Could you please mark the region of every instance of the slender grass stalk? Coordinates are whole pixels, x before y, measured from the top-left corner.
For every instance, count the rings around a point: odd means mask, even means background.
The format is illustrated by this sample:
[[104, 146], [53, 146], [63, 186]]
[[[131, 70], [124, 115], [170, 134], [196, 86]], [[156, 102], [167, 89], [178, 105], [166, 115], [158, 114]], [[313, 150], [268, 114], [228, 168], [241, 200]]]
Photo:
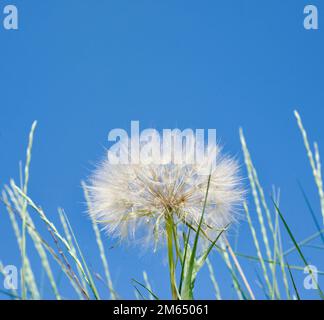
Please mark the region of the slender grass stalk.
[[304, 245], [304, 247], [309, 248], [321, 250], [324, 250], [324, 245]]
[[[36, 282], [34, 274], [32, 270], [31, 265], [29, 259], [27, 255], [25, 255], [25, 277], [26, 291], [28, 286], [30, 292], [31, 292], [32, 299], [38, 300], [40, 299], [40, 295]], [[21, 233], [14, 213], [11, 207], [10, 208], [9, 200], [4, 190], [2, 193], [2, 200], [6, 207], [14, 232], [20, 252], [21, 252], [22, 248], [21, 245], [22, 247]]]
[[[51, 229], [50, 229], [48, 230], [54, 241], [56, 247], [58, 251], [58, 255], [60, 256], [63, 263], [64, 266], [65, 264], [68, 273], [72, 279], [75, 279], [75, 281], [79, 286], [80, 284], [74, 271], [66, 256], [61, 247], [60, 243], [55, 235]], [[84, 297], [89, 299], [89, 298], [83, 289], [80, 286], [80, 290], [84, 295]]]
[[[318, 232], [317, 232], [314, 234], [299, 242], [298, 241], [298, 246], [301, 247], [309, 243], [317, 238], [323, 234], [324, 234], [324, 227], [323, 229]], [[286, 256], [297, 250], [296, 246], [294, 246], [284, 252], [283, 255]]]
[[[89, 281], [88, 276], [84, 270], [82, 264], [78, 258], [73, 252], [70, 246], [67, 241], [58, 231], [54, 224], [48, 219], [43, 210], [36, 205], [28, 196], [24, 194], [20, 188], [15, 185], [14, 186], [14, 187], [18, 192], [21, 196], [25, 198], [30, 206], [38, 213], [40, 217], [43, 221], [53, 233], [63, 244], [67, 251], [81, 271], [83, 276], [88, 284], [89, 284], [91, 288], [90, 279]], [[96, 295], [95, 291], [94, 294]]]
[[[258, 257], [245, 254], [237, 252], [235, 252], [235, 254], [238, 258], [239, 257], [252, 261], [257, 262], [259, 263], [260, 261]], [[296, 270], [303, 271], [304, 269], [304, 267], [296, 265], [289, 265], [289, 266], [291, 269], [292, 270]], [[264, 259], [264, 263], [265, 262], [269, 264], [273, 264], [280, 265], [280, 262], [278, 261]], [[320, 275], [324, 275], [324, 271], [318, 271], [317, 273]], [[283, 264], [283, 267], [288, 268], [288, 265], [287, 264]], [[220, 252], [224, 253], [224, 250], [220, 250]]]
[[265, 225], [261, 208], [260, 201], [258, 195], [256, 184], [254, 178], [254, 169], [249, 152], [247, 146], [245, 138], [242, 129], [240, 129], [240, 137], [243, 151], [246, 165], [248, 173], [250, 183], [255, 204], [258, 218], [264, 243], [266, 250], [267, 258], [270, 260], [272, 257], [269, 242]]
[[[82, 287], [78, 282], [78, 279], [76, 279], [71, 275], [69, 271], [46, 241], [42, 238], [36, 229], [35, 226], [30, 224], [31, 218], [28, 214], [28, 218], [26, 224], [27, 229], [29, 234], [32, 234], [32, 239], [36, 237], [38, 242], [42, 244], [47, 252], [51, 255], [58, 264], [60, 268], [68, 278], [70, 281], [72, 286], [81, 298], [84, 296], [88, 299], [87, 295], [84, 291]], [[20, 240], [20, 232], [15, 217], [14, 208], [10, 207], [9, 201], [4, 201], [5, 204], [10, 215], [10, 219], [11, 219], [15, 230], [15, 234], [17, 234]], [[16, 209], [16, 215], [22, 219], [21, 213], [19, 210], [19, 203], [16, 198], [15, 194], [13, 193], [9, 187], [5, 186], [6, 190], [10, 196], [11, 200], [14, 204]], [[38, 292], [37, 285], [35, 290], [31, 286], [30, 290], [32, 294]], [[12, 180], [10, 185], [14, 186], [14, 182]], [[34, 279], [33, 274], [31, 268], [30, 269], [32, 275], [32, 279]], [[18, 244], [21, 245], [21, 241], [19, 240]], [[27, 259], [27, 264], [29, 267], [29, 262]]]
[[[61, 297], [58, 291], [52, 270], [45, 250], [44, 249], [42, 244], [39, 240], [34, 231], [35, 227], [32, 219], [29, 214], [27, 209], [25, 210], [26, 220], [26, 225], [27, 223], [33, 228], [27, 228], [28, 233], [33, 241], [36, 250], [40, 258], [43, 267], [50, 282], [51, 287], [57, 300], [61, 300]], [[21, 210], [19, 203], [23, 203], [23, 201], [18, 201], [19, 195], [11, 190], [10, 188], [6, 186], [6, 190], [10, 196], [11, 200], [15, 206], [16, 210], [22, 219]], [[10, 184], [15, 184], [12, 180]]]
[[[277, 234], [276, 224], [274, 227], [272, 220], [270, 211], [266, 201], [264, 191], [261, 185], [258, 177], [257, 172], [253, 165], [252, 160], [251, 161], [253, 169], [253, 175], [260, 197], [261, 202], [266, 215], [268, 226], [272, 235], [273, 241], [273, 256], [276, 256], [275, 257], [280, 255], [280, 251], [278, 247]], [[272, 298], [275, 298], [275, 295], [279, 300], [280, 298], [280, 293], [278, 287], [276, 273], [276, 264], [271, 267], [272, 276], [273, 288], [273, 293]]]
[[210, 278], [214, 288], [215, 292], [216, 300], [222, 300], [220, 289], [215, 277], [215, 273], [212, 265], [208, 258], [207, 260], [206, 258], [206, 262], [209, 272]]
[[232, 258], [237, 269], [247, 289], [252, 300], [256, 300], [255, 296], [249, 284], [241, 266], [229, 242], [225, 236], [224, 239], [225, 245], [229, 253]]
[[147, 289], [148, 289], [150, 293], [149, 297], [150, 295], [150, 300], [154, 300], [154, 298], [151, 292], [152, 292], [152, 288], [148, 278], [148, 276], [146, 272], [147, 271], [143, 271], [143, 278]]
[[141, 297], [139, 293], [138, 294], [138, 289], [135, 287], [134, 293], [136, 301], [137, 300], [141, 300]]
[[[272, 289], [273, 294], [272, 299], [276, 299], [280, 300], [280, 294], [279, 290], [277, 286], [277, 279], [276, 275], [277, 271], [277, 266], [278, 265], [274, 264], [272, 270], [272, 285], [273, 291]], [[277, 261], [277, 252], [279, 252], [275, 249], [277, 248], [278, 248], [278, 234], [279, 224], [278, 215], [276, 215], [275, 223], [274, 238], [274, 248], [275, 248], [273, 251], [273, 260]]]
[[[274, 261], [278, 261], [278, 263], [280, 267], [282, 278], [283, 283], [285, 290], [287, 299], [291, 299], [288, 280], [285, 268], [285, 266], [283, 254], [282, 243], [280, 227], [279, 220], [279, 216], [276, 210], [274, 210], [275, 212], [275, 232], [274, 249], [275, 247], [274, 254]], [[274, 188], [273, 193], [273, 197], [279, 208], [280, 200], [280, 190], [279, 188], [277, 195]], [[276, 273], [273, 273], [273, 277], [275, 277]], [[274, 278], [274, 285], [276, 284]], [[279, 299], [281, 299], [280, 295], [279, 294]], [[276, 268], [272, 269], [275, 270]]]
[[[57, 263], [59, 265], [60, 269], [67, 277], [70, 282], [71, 285], [80, 298], [80, 299], [84, 299], [88, 300], [90, 299], [86, 290], [81, 284], [79, 280], [73, 271], [70, 270], [71, 266], [70, 265], [66, 265], [59, 257], [54, 250], [41, 236], [35, 228], [31, 228], [33, 227], [27, 223], [27, 228], [32, 229], [35, 235], [42, 244], [46, 250], [53, 258]], [[59, 252], [60, 255], [63, 255], [63, 252]], [[80, 278], [84, 278], [81, 275]], [[64, 259], [66, 259], [65, 256]], [[50, 232], [52, 235], [51, 231]]]
[[305, 130], [300, 116], [297, 110], [296, 112], [296, 109], [294, 113], [297, 120], [297, 123], [302, 135], [307, 154], [313, 173], [316, 185], [317, 185], [320, 201], [321, 206], [321, 210], [323, 218], [323, 224], [324, 222], [324, 195], [322, 178], [321, 173], [321, 166], [319, 153], [318, 149], [318, 145], [315, 143], [315, 160], [313, 153], [311, 149], [306, 130]]
[[270, 296], [272, 297], [274, 296], [273, 292], [274, 292], [271, 285], [270, 280], [268, 276], [268, 272], [261, 252], [259, 242], [257, 238], [256, 232], [252, 223], [251, 217], [249, 213], [249, 210], [246, 203], [244, 201], [244, 209], [246, 213], [247, 218], [250, 228], [254, 243], [257, 253], [263, 272], [266, 283], [267, 284]]
[[245, 300], [246, 298], [246, 296], [244, 292], [240, 286], [239, 282], [235, 273], [230, 259], [228, 253], [224, 244], [221, 244], [221, 248], [220, 246], [218, 249], [230, 273], [232, 278], [233, 286], [235, 290], [239, 300]]
[[324, 197], [323, 184], [321, 168], [321, 164], [319, 148], [317, 143], [315, 141], [314, 145], [315, 153], [315, 159], [317, 171], [318, 177], [318, 186], [321, 203], [321, 207], [323, 211], [324, 208]]
[[[240, 137], [245, 161], [252, 190], [253, 197], [261, 230], [264, 246], [265, 244], [266, 254], [268, 259], [271, 260], [273, 255], [278, 255], [280, 254], [276, 238], [276, 234], [273, 223], [271, 217], [270, 211], [266, 202], [264, 192], [259, 180], [257, 172], [253, 164], [246, 142], [242, 129], [240, 129]], [[266, 214], [269, 229], [272, 234], [273, 241], [274, 245], [273, 254], [271, 253], [270, 244], [268, 239], [267, 230], [265, 224], [261, 207], [260, 202]], [[271, 294], [272, 298], [280, 295], [277, 283], [276, 277], [275, 264], [271, 266], [273, 286], [274, 290]], [[259, 201], [259, 194], [261, 199]], [[264, 274], [266, 280], [266, 274]]]
[[86, 279], [94, 295], [95, 299], [100, 300], [100, 298], [99, 294], [92, 277], [86, 262], [83, 254], [80, 248], [77, 240], [70, 223], [64, 211], [62, 211], [68, 226], [71, 233], [77, 249], [78, 251], [84, 266], [86, 273]]
[[[112, 300], [116, 300], [117, 298], [116, 292], [115, 292], [112, 281], [109, 269], [108, 261], [105, 252], [100, 233], [97, 223], [93, 217], [91, 217], [92, 224], [96, 239], [97, 244], [99, 249], [100, 255], [101, 260], [104, 267], [104, 270], [107, 283], [110, 294]], [[90, 209], [90, 204], [88, 191], [84, 182], [81, 182], [87, 204], [89, 209]]]
[[[286, 266], [284, 262], [284, 256], [282, 246], [282, 241], [280, 227], [278, 224], [278, 243], [279, 253], [278, 258], [279, 256], [279, 264], [281, 271], [282, 274], [282, 278], [286, 294], [287, 298], [287, 299], [291, 300], [291, 297], [289, 289], [289, 285], [285, 267], [287, 267]], [[278, 215], [276, 212], [276, 216], [278, 217]], [[288, 265], [287, 266], [288, 268]]]
[[[32, 227], [27, 220], [26, 226], [29, 231], [27, 232], [31, 233], [32, 232], [38, 239], [37, 241], [41, 243], [44, 247], [45, 249], [53, 258], [58, 264], [60, 268], [63, 272], [68, 278], [72, 286], [80, 297], [82, 298], [84, 294], [87, 300], [88, 298], [86, 293], [83, 289], [76, 278], [72, 276], [67, 268], [49, 244], [44, 240], [36, 229], [34, 225]], [[6, 204], [8, 208], [13, 215], [13, 219], [15, 219], [15, 215], [13, 212], [14, 209], [8, 204]], [[37, 286], [36, 285], [36, 289], [30, 289], [30, 290], [32, 294], [36, 292], [38, 292]], [[17, 215], [21, 218], [22, 218], [19, 212], [17, 212]], [[27, 264], [29, 267], [29, 262], [27, 259]], [[17, 226], [17, 230], [19, 231], [18, 224]], [[19, 242], [19, 246], [21, 244], [20, 240]], [[31, 273], [32, 271], [30, 267]]]
[[[25, 275], [26, 271], [26, 215], [25, 213], [27, 208], [27, 204], [25, 200], [22, 210], [23, 221], [22, 228], [21, 246], [22, 266], [21, 278], [22, 280], [22, 299], [26, 299]], [[31, 154], [33, 142], [34, 132], [36, 128], [37, 123], [35, 120], [32, 125], [31, 130], [29, 135], [29, 139], [26, 156], [26, 161], [24, 175], [25, 173], [25, 179], [23, 187], [23, 191], [26, 195], [27, 193], [29, 177], [29, 170], [31, 159]]]
[[[71, 251], [75, 254], [73, 255], [77, 255], [76, 249], [75, 249], [71, 234], [68, 227], [64, 214], [61, 208], [58, 209], [59, 216], [64, 232], [66, 238], [71, 248]], [[79, 267], [77, 265], [77, 271], [82, 284], [83, 290], [87, 293], [85, 294], [89, 295], [87, 288], [87, 284], [85, 280]], [[79, 296], [82, 300], [83, 297], [83, 293], [78, 290], [77, 292]]]

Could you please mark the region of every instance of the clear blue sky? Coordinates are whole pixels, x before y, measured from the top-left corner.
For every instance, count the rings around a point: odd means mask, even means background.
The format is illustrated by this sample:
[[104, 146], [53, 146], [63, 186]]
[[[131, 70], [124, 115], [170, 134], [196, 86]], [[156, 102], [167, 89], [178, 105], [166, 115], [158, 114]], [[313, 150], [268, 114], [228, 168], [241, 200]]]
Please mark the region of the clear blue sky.
[[[1, 186], [12, 177], [18, 180], [18, 162], [24, 160], [28, 132], [33, 120], [38, 120], [31, 169], [30, 196], [42, 206], [52, 220], [57, 222], [57, 206], [64, 206], [93, 270], [102, 272], [92, 230], [86, 214], [80, 181], [87, 178], [95, 163], [103, 157], [109, 130], [116, 128], [129, 128], [131, 120], [139, 120], [143, 128], [216, 128], [226, 151], [242, 160], [238, 130], [242, 126], [266, 193], [270, 193], [273, 185], [281, 188], [283, 211], [298, 239], [303, 239], [316, 231], [310, 219], [296, 181], [300, 180], [309, 195], [317, 215], [320, 216], [316, 191], [302, 141], [293, 116], [293, 109], [298, 108], [312, 140], [317, 140], [324, 153], [324, 63], [324, 39], [321, 23], [324, 19], [324, 7], [320, 0], [311, 0], [312, 4], [318, 5], [320, 30], [307, 32], [303, 27], [303, 7], [310, 2], [301, 0], [243, 1], [194, 1], [190, 0], [122, 1], [87, 0], [23, 1], [0, 1], [0, 15], [5, 4], [16, 4], [19, 11], [19, 31], [5, 31], [0, 24], [0, 181]], [[168, 288], [165, 252], [161, 251], [155, 255], [127, 245], [109, 249], [116, 242], [104, 237], [112, 274], [117, 291], [125, 298], [134, 297], [130, 278], [142, 279], [142, 269], [147, 271], [155, 291], [167, 298]], [[19, 264], [19, 254], [10, 224], [1, 207], [0, 226], [0, 259], [6, 264]], [[239, 228], [238, 250], [247, 253], [255, 252], [246, 222], [242, 221]], [[215, 258], [215, 266], [226, 297], [231, 298], [233, 294], [222, 263]], [[205, 269], [201, 276], [197, 292], [198, 297], [212, 297], [212, 288]], [[306, 251], [307, 257], [320, 268], [324, 269], [323, 257], [315, 249]], [[243, 262], [251, 281], [255, 281], [255, 264]], [[68, 296], [71, 292], [63, 281], [62, 289]], [[303, 290], [301, 280], [298, 284], [302, 294], [313, 296]], [[301, 264], [296, 256], [292, 261]], [[37, 276], [40, 281], [43, 275], [39, 272]], [[290, 247], [288, 238], [285, 247]], [[33, 247], [28, 241], [27, 248]]]

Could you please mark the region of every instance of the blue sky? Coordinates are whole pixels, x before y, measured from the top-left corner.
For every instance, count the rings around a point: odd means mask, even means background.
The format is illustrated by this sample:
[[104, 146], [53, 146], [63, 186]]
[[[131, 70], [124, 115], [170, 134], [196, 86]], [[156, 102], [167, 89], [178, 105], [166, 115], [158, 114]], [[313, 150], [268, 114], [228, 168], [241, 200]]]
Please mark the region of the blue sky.
[[[274, 1], [190, 1], [102, 1], [98, 0], [14, 1], [0, 1], [0, 10], [6, 4], [16, 4], [19, 11], [19, 31], [5, 31], [0, 24], [0, 186], [13, 177], [18, 181], [19, 161], [24, 160], [28, 133], [33, 120], [38, 120], [31, 169], [30, 196], [41, 205], [53, 221], [57, 221], [57, 206], [64, 207], [79, 238], [80, 243], [94, 270], [102, 273], [92, 230], [86, 214], [80, 182], [88, 177], [95, 163], [104, 156], [104, 148], [108, 146], [107, 135], [112, 128], [130, 128], [130, 120], [139, 120], [142, 128], [216, 128], [226, 151], [242, 160], [238, 131], [240, 126], [244, 128], [250, 150], [267, 194], [271, 192], [273, 185], [281, 188], [281, 208], [299, 240], [317, 231], [311, 221], [296, 181], [301, 181], [320, 219], [320, 214], [316, 190], [302, 142], [293, 114], [294, 109], [299, 109], [312, 140], [318, 141], [321, 147], [324, 142], [323, 112], [324, 100], [324, 38], [321, 26], [323, 3], [317, 0], [311, 1], [318, 6], [320, 30], [307, 32], [303, 27], [303, 9], [309, 2], [300, 0]], [[167, 270], [164, 250], [154, 255], [130, 246], [121, 246], [109, 249], [115, 241], [104, 237], [114, 282], [121, 296], [128, 298], [134, 297], [130, 278], [142, 279], [142, 269], [147, 271], [155, 290], [163, 297], [168, 297]], [[19, 264], [19, 254], [8, 218], [0, 213], [0, 259], [6, 264]], [[238, 248], [240, 252], [255, 253], [246, 221], [242, 221], [239, 227]], [[212, 298], [212, 288], [205, 269], [197, 289], [197, 297]], [[226, 297], [234, 297], [222, 263], [215, 258], [215, 262], [219, 263], [220, 280]], [[322, 253], [313, 249], [306, 251], [308, 256], [320, 269], [324, 269]], [[256, 265], [242, 261], [253, 282]], [[71, 292], [67, 285], [62, 282], [62, 288], [68, 296]], [[304, 290], [300, 281], [300, 291], [309, 297], [313, 294]], [[291, 245], [288, 238], [285, 247]], [[296, 256], [294, 262], [301, 265]]]

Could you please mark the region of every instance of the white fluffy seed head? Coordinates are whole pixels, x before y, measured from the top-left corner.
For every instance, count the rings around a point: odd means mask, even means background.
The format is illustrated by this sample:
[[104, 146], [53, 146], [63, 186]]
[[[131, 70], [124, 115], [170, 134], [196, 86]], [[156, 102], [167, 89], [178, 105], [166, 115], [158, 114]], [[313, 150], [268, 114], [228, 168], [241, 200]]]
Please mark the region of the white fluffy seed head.
[[[112, 164], [107, 160], [103, 161], [92, 174], [88, 188], [90, 201], [89, 206], [89, 213], [98, 223], [102, 224], [109, 234], [124, 239], [128, 239], [132, 241], [140, 240], [150, 244], [159, 243], [165, 234], [165, 214], [171, 214], [176, 224], [197, 229], [203, 210], [209, 178], [210, 180], [207, 199], [202, 227], [202, 231], [210, 240], [214, 240], [218, 233], [229, 224], [235, 221], [237, 211], [243, 200], [244, 192], [239, 174], [239, 167], [236, 161], [229, 157], [222, 156], [218, 145], [202, 163], [176, 164], [172, 161], [168, 164], [148, 164], [145, 160], [135, 164]], [[209, 176], [201, 173], [214, 159], [216, 165], [211, 167]]]

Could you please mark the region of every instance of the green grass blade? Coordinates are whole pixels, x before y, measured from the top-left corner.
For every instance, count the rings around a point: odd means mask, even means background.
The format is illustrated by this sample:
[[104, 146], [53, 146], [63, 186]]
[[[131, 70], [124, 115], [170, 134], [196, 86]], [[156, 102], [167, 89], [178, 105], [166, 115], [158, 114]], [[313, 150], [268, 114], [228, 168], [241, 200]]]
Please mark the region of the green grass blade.
[[281, 233], [279, 222], [279, 216], [277, 212], [276, 213], [276, 222], [278, 225], [278, 250], [279, 264], [282, 276], [282, 280], [284, 285], [285, 290], [287, 299], [291, 301], [291, 297], [289, 289], [289, 285], [285, 267], [283, 250], [282, 246], [282, 242]]
[[227, 226], [222, 230], [220, 231], [216, 238], [210, 245], [208, 248], [198, 260], [197, 259], [196, 266], [197, 264], [196, 268], [199, 269], [201, 268], [208, 257], [211, 251], [215, 246], [218, 241], [221, 237], [223, 233], [227, 230], [228, 226]]
[[[309, 265], [302, 252], [299, 246], [290, 229], [280, 210], [277, 206], [275, 202], [273, 202], [280, 217], [287, 231], [297, 250], [300, 256], [306, 267], [310, 266]], [[313, 281], [317, 284], [318, 291], [321, 298], [322, 299], [324, 300], [324, 295], [318, 283], [317, 283], [315, 278], [313, 276]], [[312, 276], [314, 275], [312, 273], [312, 272], [310, 272]]]
[[188, 251], [190, 235], [191, 230], [188, 226], [188, 230], [187, 235], [184, 234], [183, 236], [185, 240], [185, 245], [183, 259], [181, 274], [180, 280], [179, 291], [182, 292], [182, 288], [184, 277], [186, 265]]
[[169, 267], [170, 283], [171, 287], [172, 299], [176, 300], [180, 298], [180, 297], [177, 286], [176, 279], [176, 267], [174, 259], [173, 244], [173, 236], [174, 224], [172, 216], [170, 213], [166, 213], [165, 217], [166, 223], [166, 233], [167, 245], [168, 259]]
[[137, 295], [137, 299], [140, 300], [139, 297], [143, 299], [141, 300], [147, 300], [142, 294], [135, 284], [133, 284], [134, 290], [135, 288], [135, 292]]
[[[155, 294], [154, 293], [151, 289], [146, 286], [135, 279], [132, 279], [132, 281], [136, 283], [145, 289], [155, 300], [159, 300], [158, 296]], [[144, 298], [142, 295], [141, 296]]]
[[293, 277], [291, 270], [289, 266], [289, 263], [288, 265], [288, 269], [289, 273], [294, 289], [295, 292], [298, 300], [301, 300], [300, 297], [298, 290], [296, 286], [296, 284]]
[[211, 175], [209, 175], [207, 184], [207, 188], [204, 202], [203, 209], [194, 241], [193, 247], [189, 261], [188, 272], [184, 280], [184, 285], [183, 294], [181, 291], [181, 297], [185, 300], [192, 300], [193, 298], [192, 278], [195, 264], [195, 260], [197, 249], [199, 237], [204, 216], [205, 210], [207, 203], [209, 189], [210, 185]]

